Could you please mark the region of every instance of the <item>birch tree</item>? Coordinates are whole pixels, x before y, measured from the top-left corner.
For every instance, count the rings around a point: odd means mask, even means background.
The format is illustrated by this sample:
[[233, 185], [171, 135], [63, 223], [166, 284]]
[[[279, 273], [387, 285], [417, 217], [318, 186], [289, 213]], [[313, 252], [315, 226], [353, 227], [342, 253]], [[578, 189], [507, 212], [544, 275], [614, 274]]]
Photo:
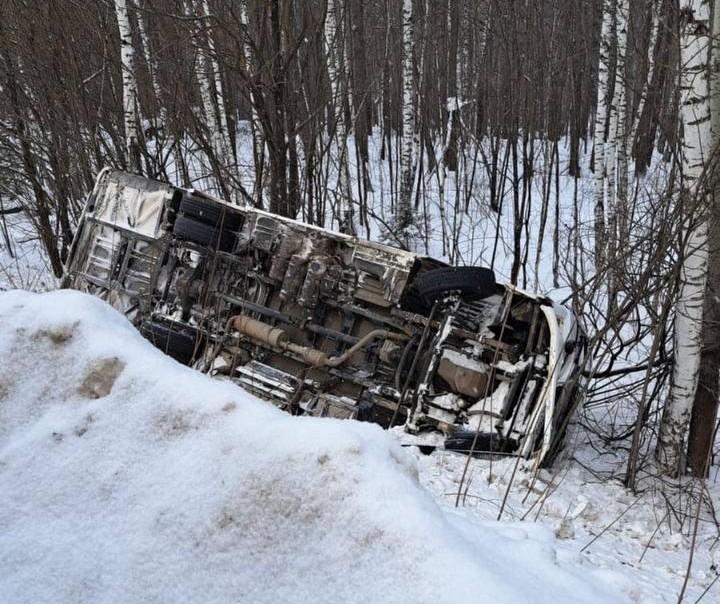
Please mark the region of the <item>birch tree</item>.
[[[217, 143], [225, 162], [235, 167], [235, 153], [230, 140], [228, 120], [220, 69], [212, 30], [207, 22], [206, 33], [208, 50], [206, 63], [210, 82], [215, 100], [215, 114]], [[211, 15], [209, 7], [208, 0], [203, 0], [202, 11], [207, 20]]]
[[[347, 95], [347, 83], [349, 71], [345, 56], [344, 45], [338, 36], [338, 23], [342, 22], [341, 0], [327, 0], [327, 5], [324, 32], [325, 51], [327, 58], [327, 65], [331, 91], [329, 135], [334, 134], [337, 152], [337, 195], [338, 219], [340, 231], [346, 233], [355, 233], [352, 208], [352, 194], [350, 184], [348, 160], [348, 127], [346, 121], [346, 109], [349, 102]], [[341, 71], [346, 72], [341, 83]]]
[[231, 196], [237, 203], [241, 197], [237, 186], [230, 188], [226, 186], [225, 177], [229, 175], [236, 185], [239, 183], [234, 151], [230, 140], [228, 123], [219, 65], [211, 28], [209, 24], [210, 11], [207, 0], [186, 0], [186, 13], [194, 18], [194, 45], [198, 52], [199, 64], [196, 74], [199, 86], [204, 118], [202, 124], [207, 134], [210, 159], [220, 188], [225, 195]]
[[159, 71], [155, 53], [154, 54], [146, 22], [148, 13], [147, 9], [146, 2], [139, 0], [135, 0], [135, 11], [138, 30], [140, 37], [140, 50], [148, 69], [150, 77], [154, 99], [158, 113], [159, 124], [155, 124], [156, 129], [164, 124], [166, 117], [166, 112], [165, 107], [162, 101], [162, 90], [159, 78]]
[[138, 91], [135, 70], [135, 52], [132, 41], [132, 31], [128, 11], [127, 0], [115, 0], [115, 9], [120, 36], [120, 42], [123, 90], [123, 110], [127, 163], [138, 174], [142, 173], [140, 150], [140, 134], [138, 116]]
[[401, 240], [409, 244], [412, 215], [412, 206], [411, 202], [415, 171], [415, 152], [417, 145], [414, 118], [414, 68], [413, 64], [414, 44], [413, 9], [412, 0], [403, 0], [402, 26], [403, 38], [403, 71], [402, 94], [402, 142], [400, 178], [400, 194], [396, 214], [396, 224]]
[[684, 20], [680, 39], [681, 65], [680, 83], [682, 96], [681, 115], [683, 128], [681, 201], [684, 210], [679, 291], [675, 312], [674, 343], [674, 359], [671, 389], [663, 411], [655, 457], [665, 473], [675, 475], [684, 471], [683, 446], [687, 435], [693, 401], [697, 387], [702, 338], [703, 305], [708, 265], [707, 222], [703, 210], [707, 200], [707, 189], [705, 171], [712, 147], [709, 96], [710, 0], [685, 0], [680, 10]]
[[[720, 393], [720, 196], [717, 192], [717, 167], [709, 175], [711, 192], [709, 202], [710, 208], [708, 220], [708, 274], [705, 288], [702, 335], [702, 345], [699, 362], [698, 381], [694, 397], [688, 441], [688, 466], [693, 475], [703, 478], [707, 476], [715, 431]], [[720, 139], [720, 38], [720, 10], [716, 3], [713, 11], [711, 63], [710, 106], [712, 134], [712, 151], [714, 156], [717, 152], [717, 146]], [[713, 157], [713, 165], [718, 160]]]
[[[256, 92], [255, 87], [251, 82], [250, 90], [251, 110], [251, 133], [253, 144], [253, 155], [255, 171], [255, 180], [252, 196], [256, 207], [262, 207], [262, 192], [265, 161], [265, 145], [263, 129], [258, 112], [258, 107], [262, 106], [263, 101]], [[247, 0], [242, 0], [240, 7], [240, 17], [242, 30], [242, 54], [249, 81], [253, 82], [254, 63], [250, 40], [251, 42], [247, 12]]]
[[605, 144], [608, 117], [609, 55], [612, 44], [614, 0], [607, 0], [603, 3], [602, 12], [602, 25], [598, 69], [597, 100], [596, 104], [594, 130], [594, 160], [593, 164], [594, 178], [593, 189], [595, 230], [595, 257], [596, 269], [604, 265], [605, 227], [605, 210], [604, 203], [607, 166], [605, 151]]
[[610, 143], [613, 173], [614, 178], [608, 182], [609, 190], [609, 206], [611, 231], [609, 245], [614, 247], [618, 239], [618, 227], [626, 211], [628, 183], [628, 151], [627, 147], [628, 133], [627, 125], [630, 112], [626, 90], [626, 64], [628, 29], [628, 0], [616, 0], [616, 64], [614, 89], [610, 121], [611, 139]]
[[627, 138], [626, 126], [628, 114], [628, 107], [626, 89], [626, 71], [625, 67], [627, 44], [628, 12], [627, 0], [615, 0], [615, 33], [614, 38], [615, 46], [615, 68], [612, 86], [613, 93], [609, 106], [609, 133], [606, 148], [606, 201], [607, 223], [604, 257], [608, 274], [608, 289], [609, 309], [615, 304], [617, 284], [617, 264], [618, 226], [621, 215], [625, 213], [628, 179]]
[[[200, 93], [205, 124], [213, 153], [217, 156], [221, 151], [218, 130], [212, 91], [212, 80], [209, 64], [207, 60], [207, 53], [201, 50], [199, 42], [203, 35], [202, 19], [196, 19], [193, 33], [195, 34], [194, 45], [198, 52], [200, 65], [200, 68], [196, 70], [196, 75], [200, 89]], [[187, 0], [186, 8], [186, 12], [189, 17], [195, 16], [198, 12], [192, 0]]]
[[147, 20], [148, 16], [147, 4], [145, 1], [135, 0], [133, 4], [140, 41], [139, 51], [149, 72], [153, 95], [152, 110], [153, 114], [150, 120], [152, 135], [154, 139], [153, 153], [148, 148], [148, 162], [152, 156], [153, 165], [147, 167], [157, 173], [167, 179], [166, 166], [167, 155], [165, 151], [167, 112], [163, 100], [163, 95], [159, 75], [158, 65], [148, 30]]

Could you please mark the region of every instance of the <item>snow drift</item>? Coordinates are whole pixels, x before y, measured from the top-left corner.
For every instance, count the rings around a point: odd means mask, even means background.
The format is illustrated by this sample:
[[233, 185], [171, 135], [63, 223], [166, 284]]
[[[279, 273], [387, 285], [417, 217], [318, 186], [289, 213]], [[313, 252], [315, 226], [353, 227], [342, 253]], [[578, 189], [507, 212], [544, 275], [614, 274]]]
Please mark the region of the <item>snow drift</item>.
[[559, 560], [549, 532], [523, 524], [475, 524], [441, 509], [418, 485], [414, 460], [386, 433], [372, 424], [288, 416], [230, 384], [215, 381], [173, 362], [142, 339], [122, 316], [97, 299], [76, 292], [63, 291], [40, 295], [14, 291], [0, 295], [0, 580], [1, 602], [454, 602], [619, 602], [624, 596], [607, 587], [607, 578], [576, 560]]

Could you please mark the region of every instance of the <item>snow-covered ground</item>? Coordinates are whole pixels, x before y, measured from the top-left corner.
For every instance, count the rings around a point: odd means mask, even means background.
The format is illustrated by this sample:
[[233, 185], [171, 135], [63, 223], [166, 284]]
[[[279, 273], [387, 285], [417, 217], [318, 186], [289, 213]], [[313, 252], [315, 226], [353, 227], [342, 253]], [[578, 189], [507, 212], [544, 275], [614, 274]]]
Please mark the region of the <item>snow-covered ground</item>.
[[[619, 486], [595, 484], [579, 466], [570, 463], [554, 480], [543, 472], [532, 485], [531, 474], [519, 469], [501, 522], [494, 520], [515, 461], [494, 462], [473, 461], [472, 477], [461, 508], [452, 507], [464, 458], [440, 451], [428, 457], [400, 445], [397, 438], [373, 425], [351, 421], [290, 417], [230, 384], [212, 380], [175, 363], [143, 340], [123, 317], [97, 299], [70, 290], [39, 294], [15, 291], [0, 294], [0, 597], [2, 603], [43, 602], [568, 602], [676, 601], [689, 548], [681, 534], [658, 531], [641, 565], [637, 561], [659, 519], [651, 497], [644, 497], [582, 554], [580, 549], [635, 501]], [[710, 545], [704, 541], [698, 548], [689, 601], [693, 601], [712, 580]], [[523, 522], [523, 514], [551, 483], [536, 522], [537, 505]], [[710, 530], [702, 526], [701, 539], [707, 539]], [[717, 601], [711, 590], [705, 601]]]
[[[44, 291], [56, 288], [56, 281], [53, 277], [47, 258], [38, 236], [29, 220], [22, 214], [11, 214], [0, 218], [4, 220], [0, 227], [0, 291], [11, 289], [23, 289], [33, 291]], [[7, 228], [7, 233], [10, 246], [5, 238], [4, 228]]]
[[[696, 493], [688, 484], [679, 494], [666, 484], [666, 493], [676, 510], [668, 514], [668, 504], [658, 486], [648, 487], [636, 497], [618, 482], [609, 481], [595, 475], [573, 459], [556, 464], [552, 473], [542, 470], [537, 475], [520, 463], [513, 480], [503, 512], [501, 525], [517, 523], [525, 528], [530, 522], [552, 533], [556, 539], [553, 545], [563, 557], [607, 573], [606, 579], [622, 591], [632, 602], [677, 602], [687, 569], [694, 518], [697, 508]], [[485, 460], [473, 461], [471, 482], [463, 487], [459, 513], [464, 517], [484, 520], [491, 525], [497, 525], [496, 521], [517, 460], [506, 459], [492, 462]], [[718, 545], [718, 527], [703, 505], [691, 574], [684, 602], [694, 602], [710, 586], [702, 601], [720, 602], [720, 581], [714, 583], [720, 569], [720, 549]], [[465, 459], [451, 453], [439, 452], [427, 457], [417, 452], [416, 457], [420, 470], [420, 481], [434, 496], [441, 506], [453, 509]], [[720, 499], [720, 486], [715, 475], [708, 486], [716, 510]], [[579, 458], [590, 455], [590, 450], [570, 443]], [[684, 523], [680, 528], [675, 512]]]
[[[465, 458], [439, 451], [428, 457], [396, 443], [401, 434], [385, 435], [374, 426], [290, 418], [232, 386], [211, 381], [175, 364], [150, 348], [122, 318], [99, 302], [66, 291], [38, 296], [14, 292], [0, 295], [0, 346], [5, 354], [0, 376], [0, 603], [22, 601], [323, 601], [438, 602], [462, 599], [501, 601], [676, 602], [688, 561], [698, 485], [664, 485], [641, 474], [639, 498], [606, 477], [624, 473], [626, 442], [609, 443], [576, 427], [553, 473], [535, 473], [522, 461], [513, 477], [501, 522], [496, 521], [516, 460], [472, 460], [460, 507], [454, 505]], [[501, 280], [509, 275], [512, 213], [508, 208], [498, 220], [487, 208], [485, 175], [479, 170], [474, 186], [477, 195], [465, 214], [454, 172], [443, 182], [448, 224], [461, 224], [457, 253], [459, 262], [489, 265], [497, 225], [503, 234], [494, 267]], [[0, 291], [13, 288], [42, 291], [56, 287], [39, 242], [24, 216], [8, 215], [12, 252], [0, 239]], [[720, 532], [709, 506], [703, 506], [686, 602], [694, 602], [709, 587], [701, 602], [720, 602]], [[543, 179], [537, 175], [528, 239], [528, 285], [562, 300], [568, 288], [551, 291], [552, 244], [549, 225], [538, 266], [533, 268]], [[385, 219], [396, 192], [376, 134], [370, 139], [370, 208]], [[561, 265], [570, 263], [575, 182], [563, 169], [560, 180]], [[423, 189], [431, 220], [427, 252], [442, 257], [438, 174], [427, 174]], [[623, 426], [634, 423], [637, 402], [616, 397], [610, 403], [584, 410], [603, 425], [620, 414]], [[585, 247], [592, 248], [589, 178], [578, 180], [579, 237]], [[253, 180], [248, 131], [240, 145], [243, 180], [250, 190]], [[108, 394], [96, 399], [94, 379], [118, 373]], [[718, 466], [712, 468], [706, 498], [719, 507]], [[212, 190], [206, 167], [194, 162], [195, 186]], [[381, 223], [371, 224], [371, 237], [381, 237]], [[662, 176], [648, 175], [644, 187]]]

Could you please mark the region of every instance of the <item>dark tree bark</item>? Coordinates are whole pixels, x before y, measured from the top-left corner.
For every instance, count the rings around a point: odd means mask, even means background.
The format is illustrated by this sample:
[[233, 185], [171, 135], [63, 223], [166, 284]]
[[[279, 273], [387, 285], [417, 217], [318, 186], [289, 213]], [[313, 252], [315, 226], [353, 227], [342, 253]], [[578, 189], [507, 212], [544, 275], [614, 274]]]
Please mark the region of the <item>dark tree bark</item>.
[[693, 403], [688, 442], [688, 465], [692, 475], [703, 478], [708, 475], [712, 448], [716, 425], [720, 395], [720, 302], [720, 226], [720, 211], [716, 208], [719, 204], [715, 202], [715, 209], [709, 223], [709, 256], [708, 261], [709, 269], [704, 304], [702, 339], [698, 384]]

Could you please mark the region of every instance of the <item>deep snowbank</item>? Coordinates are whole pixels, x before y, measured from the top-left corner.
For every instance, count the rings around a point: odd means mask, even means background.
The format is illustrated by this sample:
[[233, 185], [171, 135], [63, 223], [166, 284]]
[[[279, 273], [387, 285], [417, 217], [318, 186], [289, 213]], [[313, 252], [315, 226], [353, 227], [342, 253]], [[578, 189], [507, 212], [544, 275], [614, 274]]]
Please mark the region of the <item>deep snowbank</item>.
[[0, 577], [0, 602], [33, 602], [511, 602], [619, 602], [621, 594], [607, 592], [607, 579], [575, 561], [558, 561], [549, 532], [475, 523], [446, 515], [417, 484], [415, 461], [376, 425], [290, 417], [229, 384], [211, 380], [175, 363], [145, 342], [123, 317], [100, 301], [75, 292], [63, 291], [40, 295], [21, 292], [0, 293]]

